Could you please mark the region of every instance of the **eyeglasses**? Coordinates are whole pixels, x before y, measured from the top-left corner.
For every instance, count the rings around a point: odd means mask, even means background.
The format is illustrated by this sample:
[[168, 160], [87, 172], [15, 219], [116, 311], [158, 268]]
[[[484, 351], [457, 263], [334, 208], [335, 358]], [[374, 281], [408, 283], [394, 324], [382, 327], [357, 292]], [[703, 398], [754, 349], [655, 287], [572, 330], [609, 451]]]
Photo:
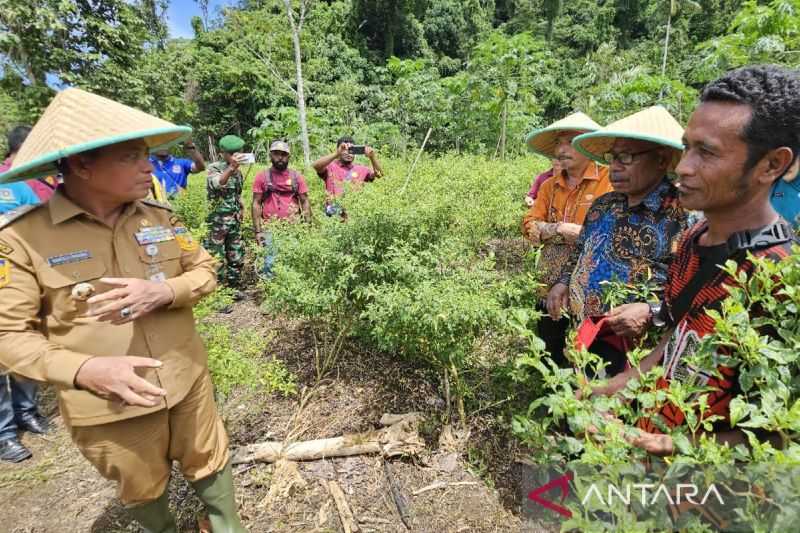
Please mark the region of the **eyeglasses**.
[[611, 152], [607, 152], [602, 155], [603, 159], [607, 164], [611, 164], [616, 161], [624, 165], [630, 165], [637, 156], [645, 154], [653, 151], [658, 149], [658, 147], [638, 152], [633, 153], [625, 152], [616, 153]]

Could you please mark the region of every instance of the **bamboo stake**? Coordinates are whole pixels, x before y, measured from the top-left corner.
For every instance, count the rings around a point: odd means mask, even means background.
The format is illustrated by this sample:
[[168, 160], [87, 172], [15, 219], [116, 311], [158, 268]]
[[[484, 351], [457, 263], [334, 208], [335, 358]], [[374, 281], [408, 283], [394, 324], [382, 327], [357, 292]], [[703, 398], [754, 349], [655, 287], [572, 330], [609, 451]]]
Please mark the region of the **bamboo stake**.
[[432, 132], [432, 127], [428, 129], [425, 137], [420, 149], [409, 171], [402, 189], [401, 190], [401, 194], [404, 192], [407, 186], [415, 168], [422, 154], [430, 136]]

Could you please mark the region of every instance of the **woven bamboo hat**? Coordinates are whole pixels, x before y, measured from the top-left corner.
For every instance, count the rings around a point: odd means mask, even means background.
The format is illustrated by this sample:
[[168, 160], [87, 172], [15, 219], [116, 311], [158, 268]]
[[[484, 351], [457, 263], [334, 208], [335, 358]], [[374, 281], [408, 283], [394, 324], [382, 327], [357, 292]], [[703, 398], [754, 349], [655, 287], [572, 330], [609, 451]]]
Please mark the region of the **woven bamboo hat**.
[[602, 127], [594, 121], [588, 116], [581, 112], [576, 112], [544, 128], [532, 131], [526, 138], [526, 144], [530, 150], [551, 159], [556, 158], [555, 154], [556, 140], [559, 134], [566, 131], [591, 132], [598, 130]]
[[133, 108], [76, 88], [69, 88], [56, 95], [31, 131], [14, 159], [11, 169], [0, 175], [0, 183], [7, 183], [49, 175], [57, 173], [56, 163], [62, 158], [101, 147], [135, 139], [143, 139], [152, 151], [165, 148], [188, 137], [192, 129], [186, 126], [178, 126]]
[[624, 138], [642, 140], [672, 148], [674, 155], [670, 168], [672, 172], [677, 165], [683, 152], [682, 136], [684, 132], [683, 128], [663, 106], [653, 106], [628, 116], [594, 132], [581, 135], [573, 139], [572, 144], [577, 150], [593, 160], [605, 163], [603, 155], [610, 151], [617, 138]]

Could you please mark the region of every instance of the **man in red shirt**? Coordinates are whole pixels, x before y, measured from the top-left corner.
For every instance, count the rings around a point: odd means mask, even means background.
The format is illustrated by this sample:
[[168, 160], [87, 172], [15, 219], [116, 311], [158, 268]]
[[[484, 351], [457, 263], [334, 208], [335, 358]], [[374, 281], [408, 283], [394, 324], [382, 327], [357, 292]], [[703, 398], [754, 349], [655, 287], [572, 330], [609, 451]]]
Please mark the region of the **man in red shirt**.
[[374, 150], [369, 146], [364, 146], [364, 154], [370, 161], [372, 168], [354, 163], [354, 155], [350, 150], [354, 145], [353, 137], [345, 136], [337, 140], [336, 151], [315, 161], [313, 166], [319, 177], [324, 180], [326, 192], [325, 212], [328, 217], [340, 213], [345, 218], [342, 208], [334, 200], [343, 195], [348, 189], [355, 190], [361, 187], [363, 183], [372, 181], [383, 176], [383, 171]]
[[257, 241], [265, 247], [266, 251], [263, 273], [266, 277], [271, 277], [277, 250], [272, 232], [264, 230], [264, 224], [274, 220], [295, 220], [299, 215], [306, 221], [310, 221], [311, 215], [307, 183], [301, 174], [288, 168], [290, 156], [290, 146], [284, 141], [274, 141], [270, 147], [271, 168], [258, 174], [255, 178], [253, 186], [252, 217]]
[[[675, 382], [708, 387], [706, 409], [696, 415], [703, 418], [713, 415], [721, 417], [714, 425], [714, 439], [732, 446], [748, 442], [745, 433], [730, 424], [729, 403], [740, 391], [737, 365], [699, 368], [691, 361], [703, 337], [715, 331], [715, 322], [707, 311], [719, 308], [728, 293], [726, 286], [738, 283], [717, 267], [728, 259], [738, 263], [738, 272], [747, 275], [754, 268], [749, 254], [778, 261], [791, 254], [792, 230], [770, 205], [770, 192], [775, 181], [781, 178], [800, 152], [800, 137], [796, 131], [800, 119], [800, 77], [796, 71], [769, 65], [737, 69], [706, 86], [685, 130], [684, 139], [685, 151], [676, 169], [680, 202], [687, 209], [704, 211], [705, 219], [683, 234], [666, 281], [661, 309], [652, 323], [667, 328], [657, 347], [638, 366], [615, 376], [607, 385], [593, 389], [594, 393], [614, 395], [630, 381], [659, 364], [665, 370], [657, 386], [664, 388]], [[638, 433], [631, 443], [655, 455], [671, 455], [674, 451], [674, 442], [668, 431], [685, 423], [686, 414], [668, 401], [657, 404], [647, 417], [638, 422]], [[736, 359], [735, 347], [729, 356]], [[727, 350], [717, 346], [718, 352]]]

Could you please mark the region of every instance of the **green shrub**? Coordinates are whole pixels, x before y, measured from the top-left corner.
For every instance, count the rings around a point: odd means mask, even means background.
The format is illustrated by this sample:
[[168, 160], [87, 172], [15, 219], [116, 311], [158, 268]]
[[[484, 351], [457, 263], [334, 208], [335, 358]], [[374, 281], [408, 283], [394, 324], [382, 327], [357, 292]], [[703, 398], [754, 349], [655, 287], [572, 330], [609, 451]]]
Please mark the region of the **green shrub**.
[[284, 362], [273, 358], [265, 360], [264, 355], [272, 336], [265, 336], [250, 330], [242, 330], [234, 332], [227, 325], [209, 320], [211, 315], [233, 302], [231, 289], [222, 288], [202, 300], [194, 309], [198, 332], [202, 337], [208, 353], [208, 365], [217, 393], [226, 396], [237, 386], [253, 389], [258, 385], [267, 392], [277, 392], [288, 395], [297, 393], [296, 377], [286, 368]]
[[491, 254], [482, 258], [478, 250], [491, 238], [517, 238], [523, 196], [531, 178], [531, 161], [522, 159], [503, 163], [476, 158], [449, 156], [437, 159], [423, 159], [405, 188], [406, 167], [393, 161], [387, 165], [390, 176], [368, 185], [357, 193], [346, 193], [342, 201], [348, 213], [347, 223], [324, 217], [315, 228], [303, 225], [273, 225], [278, 249], [275, 278], [265, 285], [266, 306], [273, 311], [286, 312], [312, 320], [319, 330], [327, 331], [330, 344], [324, 351], [333, 359], [343, 336], [353, 335], [361, 343], [420, 363], [442, 379], [446, 395], [452, 386], [459, 415], [464, 416], [464, 369], [469, 367], [474, 345], [491, 331], [503, 328], [502, 313], [532, 294], [533, 282], [523, 274], [512, 274], [496, 268]]

